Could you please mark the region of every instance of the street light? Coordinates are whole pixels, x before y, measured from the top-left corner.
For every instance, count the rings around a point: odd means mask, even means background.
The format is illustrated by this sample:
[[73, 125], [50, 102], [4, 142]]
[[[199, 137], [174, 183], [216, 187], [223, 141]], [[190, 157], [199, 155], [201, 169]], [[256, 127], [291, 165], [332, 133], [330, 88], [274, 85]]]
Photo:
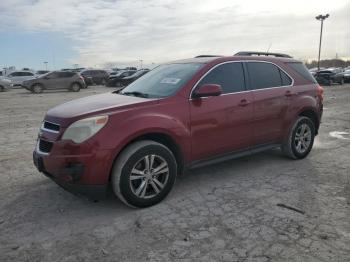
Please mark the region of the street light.
[[48, 62], [42, 62], [45, 64], [46, 72], [48, 68], [47, 66]]
[[142, 69], [142, 65], [143, 61], [142, 59], [138, 60], [140, 61], [140, 69]]
[[323, 25], [323, 21], [329, 17], [329, 14], [325, 14], [327, 15], [319, 15], [315, 17], [317, 20], [321, 21], [321, 26], [320, 37], [319, 46], [318, 63], [318, 72], [320, 69], [320, 62], [321, 46], [322, 39]]

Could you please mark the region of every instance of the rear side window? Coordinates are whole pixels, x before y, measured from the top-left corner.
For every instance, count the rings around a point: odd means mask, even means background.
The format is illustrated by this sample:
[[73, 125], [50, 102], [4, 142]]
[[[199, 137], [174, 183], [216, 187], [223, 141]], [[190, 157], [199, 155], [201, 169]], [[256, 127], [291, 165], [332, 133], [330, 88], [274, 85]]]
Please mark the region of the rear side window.
[[280, 72], [282, 83], [283, 86], [288, 86], [292, 84], [292, 79], [285, 73], [281, 70], [279, 70]]
[[66, 78], [71, 77], [76, 73], [70, 72], [59, 72], [58, 75], [59, 78]]
[[308, 80], [313, 83], [317, 83], [317, 82], [305, 66], [305, 65], [299, 62], [295, 62], [291, 63], [288, 63], [289, 66], [301, 76], [305, 79]]
[[233, 63], [228, 63], [220, 65], [215, 68], [211, 71], [202, 79], [198, 85], [199, 86], [206, 84], [216, 84], [220, 85], [224, 93], [232, 93], [236, 92], [245, 91], [245, 85], [243, 68], [242, 63], [236, 62], [231, 62]]
[[247, 62], [247, 65], [252, 89], [263, 89], [267, 88], [283, 86], [282, 77], [281, 73], [283, 73], [278, 67], [273, 64], [269, 63], [261, 62]]

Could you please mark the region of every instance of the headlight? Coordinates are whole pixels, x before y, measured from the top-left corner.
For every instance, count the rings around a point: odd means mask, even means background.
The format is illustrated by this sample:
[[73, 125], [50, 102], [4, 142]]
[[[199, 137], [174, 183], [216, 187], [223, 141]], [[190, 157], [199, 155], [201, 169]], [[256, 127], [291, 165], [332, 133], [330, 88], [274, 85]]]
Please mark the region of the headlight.
[[94, 135], [105, 126], [108, 121], [108, 116], [95, 116], [97, 117], [92, 117], [80, 120], [77, 121], [71, 124], [64, 133], [62, 139], [68, 139], [73, 141], [76, 143], [80, 143], [88, 139]]

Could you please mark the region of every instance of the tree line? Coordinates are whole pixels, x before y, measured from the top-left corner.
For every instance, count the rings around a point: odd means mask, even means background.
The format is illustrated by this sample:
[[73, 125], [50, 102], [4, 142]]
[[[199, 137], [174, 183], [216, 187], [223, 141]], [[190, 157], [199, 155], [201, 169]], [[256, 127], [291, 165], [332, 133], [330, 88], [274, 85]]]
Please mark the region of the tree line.
[[[346, 60], [338, 59], [328, 59], [326, 60], [320, 60], [320, 67], [328, 68], [331, 67], [349, 67], [350, 65], [350, 60], [344, 61]], [[318, 61], [314, 60], [310, 62], [306, 62], [305, 65], [309, 68], [313, 68], [317, 67], [317, 62]]]

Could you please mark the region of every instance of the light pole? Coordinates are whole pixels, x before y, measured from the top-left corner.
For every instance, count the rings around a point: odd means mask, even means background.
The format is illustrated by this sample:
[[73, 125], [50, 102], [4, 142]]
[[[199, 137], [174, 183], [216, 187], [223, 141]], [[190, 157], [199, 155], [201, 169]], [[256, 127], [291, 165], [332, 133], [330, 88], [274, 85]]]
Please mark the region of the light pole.
[[142, 65], [143, 61], [142, 59], [138, 60], [140, 61], [140, 69], [142, 69]]
[[327, 15], [319, 15], [315, 17], [317, 20], [321, 21], [321, 27], [320, 36], [319, 45], [318, 62], [318, 72], [320, 69], [320, 62], [321, 46], [322, 39], [323, 25], [323, 21], [330, 16], [328, 15], [330, 14], [325, 14]]
[[45, 66], [46, 72], [48, 68], [47, 66], [48, 62], [42, 62], [46, 65]]

